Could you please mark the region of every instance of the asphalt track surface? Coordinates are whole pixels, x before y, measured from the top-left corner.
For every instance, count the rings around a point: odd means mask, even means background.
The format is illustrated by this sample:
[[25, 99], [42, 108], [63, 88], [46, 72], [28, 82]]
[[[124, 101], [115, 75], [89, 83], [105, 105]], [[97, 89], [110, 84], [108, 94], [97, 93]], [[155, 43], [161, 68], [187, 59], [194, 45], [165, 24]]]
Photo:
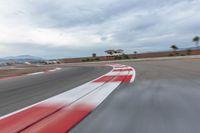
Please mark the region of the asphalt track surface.
[[0, 80], [0, 116], [2, 116], [13, 112], [20, 109], [36, 103], [61, 93], [78, 86], [82, 84], [100, 76], [112, 69], [109, 67], [81, 67], [75, 66], [77, 67], [67, 66], [69, 67], [61, 66], [64, 68], [58, 71], [42, 74], [35, 75], [25, 76], [14, 78], [7, 80]]
[[123, 83], [93, 112], [76, 126], [70, 133], [199, 133], [200, 131], [200, 59], [188, 59], [186, 60], [176, 60], [154, 61], [130, 62], [122, 63], [127, 65], [132, 66], [136, 69], [136, 73], [137, 73], [135, 82], [132, 84]]
[[[94, 111], [71, 130], [71, 133], [199, 133], [200, 131], [200, 63], [200, 59], [183, 59], [181, 60], [147, 61], [135, 62], [118, 62], [121, 64], [132, 66], [136, 69], [137, 74], [134, 83], [123, 83]], [[6, 81], [0, 81], [0, 114], [3, 115], [55, 95], [80, 85], [101, 75], [109, 71], [111, 68], [103, 67], [68, 67], [55, 73], [50, 73], [42, 75], [38, 75], [27, 77], [23, 77]]]

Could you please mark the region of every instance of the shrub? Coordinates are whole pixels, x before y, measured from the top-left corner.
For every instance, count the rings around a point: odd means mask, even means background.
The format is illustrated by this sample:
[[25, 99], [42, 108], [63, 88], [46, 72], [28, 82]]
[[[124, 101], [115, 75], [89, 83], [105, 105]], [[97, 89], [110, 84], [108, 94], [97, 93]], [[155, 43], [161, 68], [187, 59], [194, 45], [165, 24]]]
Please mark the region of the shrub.
[[129, 56], [125, 54], [123, 54], [122, 57], [124, 59], [129, 59]]
[[120, 56], [115, 56], [114, 58], [115, 60], [119, 60], [123, 58]]
[[187, 50], [187, 55], [191, 55], [192, 50], [190, 49]]
[[99, 58], [95, 58], [96, 62], [97, 61], [101, 60]]

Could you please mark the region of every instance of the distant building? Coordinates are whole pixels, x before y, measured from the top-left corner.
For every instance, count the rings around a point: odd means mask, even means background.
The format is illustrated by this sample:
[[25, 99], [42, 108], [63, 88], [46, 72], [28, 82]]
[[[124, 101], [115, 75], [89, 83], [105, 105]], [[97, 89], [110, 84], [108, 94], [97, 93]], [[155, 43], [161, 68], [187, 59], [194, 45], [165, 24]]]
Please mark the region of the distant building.
[[121, 49], [116, 49], [118, 50], [109, 49], [111, 50], [107, 50], [104, 52], [111, 56], [119, 56], [125, 54], [122, 52], [125, 52]]
[[58, 60], [49, 60], [44, 62], [46, 63], [44, 64], [58, 64], [62, 63]]
[[24, 64], [28, 65], [32, 65], [31, 64], [30, 62], [24, 62]]
[[96, 53], [93, 53], [92, 56], [94, 59], [96, 57]]
[[122, 55], [124, 51], [122, 49], [118, 49], [117, 48], [116, 53]]
[[110, 55], [113, 55], [115, 52], [115, 50], [107, 50], [104, 52]]

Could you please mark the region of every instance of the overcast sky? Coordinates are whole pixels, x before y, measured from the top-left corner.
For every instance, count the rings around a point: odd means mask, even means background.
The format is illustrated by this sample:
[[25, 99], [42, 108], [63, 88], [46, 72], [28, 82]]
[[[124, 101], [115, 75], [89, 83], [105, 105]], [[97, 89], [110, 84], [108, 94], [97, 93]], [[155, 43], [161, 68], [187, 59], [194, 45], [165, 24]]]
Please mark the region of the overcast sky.
[[200, 35], [200, 0], [0, 0], [0, 57], [16, 55], [27, 54], [48, 58], [76, 57], [81, 56], [89, 56], [94, 52], [99, 55], [103, 55], [105, 50], [115, 48], [119, 48], [123, 49], [128, 53], [133, 53], [133, 51], [138, 51], [142, 52], [147, 51], [168, 50], [171, 44], [176, 44], [180, 47], [189, 47], [193, 46], [192, 39], [195, 35]]

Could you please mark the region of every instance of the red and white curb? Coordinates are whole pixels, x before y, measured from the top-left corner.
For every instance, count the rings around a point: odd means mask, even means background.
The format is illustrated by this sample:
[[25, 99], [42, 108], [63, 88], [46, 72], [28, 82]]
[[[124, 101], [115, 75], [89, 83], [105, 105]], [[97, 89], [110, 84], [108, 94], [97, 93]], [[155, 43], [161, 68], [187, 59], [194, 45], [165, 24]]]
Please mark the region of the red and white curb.
[[63, 69], [61, 68], [57, 68], [53, 69], [45, 71], [32, 73], [19, 75], [15, 76], [6, 77], [4, 78], [0, 78], [0, 82], [2, 80], [6, 80], [18, 77], [27, 76], [33, 75], [37, 75], [51, 72], [53, 72]]
[[67, 132], [77, 124], [90, 113], [107, 98], [107, 96], [111, 94], [121, 83], [129, 83], [134, 81], [136, 74], [134, 68], [128, 66], [116, 64], [111, 64], [113, 65], [107, 64], [113, 67], [113, 70], [106, 74], [94, 80], [68, 91], [38, 103], [22, 109], [2, 117], [0, 117], [0, 133], [16, 133], [14, 132], [33, 133], [63, 133]]

